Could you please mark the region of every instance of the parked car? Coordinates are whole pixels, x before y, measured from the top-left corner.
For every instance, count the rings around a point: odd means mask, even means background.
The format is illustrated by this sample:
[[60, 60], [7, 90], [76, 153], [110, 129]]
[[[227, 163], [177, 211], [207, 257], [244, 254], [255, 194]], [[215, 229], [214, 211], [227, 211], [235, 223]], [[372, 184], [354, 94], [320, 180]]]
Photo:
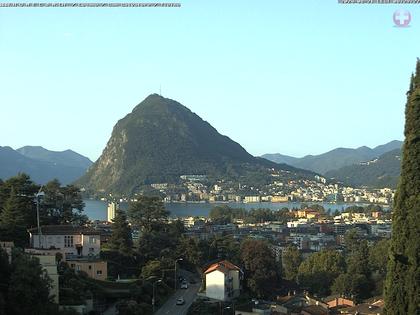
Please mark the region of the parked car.
[[184, 305], [185, 303], [185, 302], [184, 298], [180, 297], [182, 298], [178, 298], [176, 302], [176, 305]]
[[185, 281], [184, 280], [181, 284], [180, 288], [183, 289], [188, 289], [188, 283]]

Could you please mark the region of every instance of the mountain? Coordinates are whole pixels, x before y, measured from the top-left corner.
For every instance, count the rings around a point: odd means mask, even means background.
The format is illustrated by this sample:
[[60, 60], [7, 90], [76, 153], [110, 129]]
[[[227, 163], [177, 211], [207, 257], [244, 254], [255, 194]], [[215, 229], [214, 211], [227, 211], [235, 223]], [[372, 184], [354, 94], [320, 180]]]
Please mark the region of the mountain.
[[85, 173], [87, 168], [93, 163], [89, 159], [73, 151], [69, 150], [61, 152], [50, 151], [40, 147], [30, 147], [29, 146], [14, 150], [9, 147], [0, 147], [0, 178], [4, 180], [20, 173], [27, 173], [35, 183], [43, 184], [53, 179], [57, 179], [63, 184], [70, 184]]
[[264, 158], [268, 160], [272, 161], [276, 163], [283, 163], [287, 164], [292, 165], [298, 161], [300, 159], [298, 158], [286, 155], [282, 155], [282, 154], [277, 153], [275, 154], [266, 154], [262, 156]]
[[343, 167], [337, 170], [330, 171], [326, 173], [326, 177], [333, 178], [336, 180], [340, 181], [352, 186], [365, 186], [375, 188], [382, 188], [387, 187], [396, 188], [401, 170], [401, 149], [395, 149], [382, 155], [378, 158], [365, 162]]
[[402, 145], [401, 141], [395, 140], [386, 144], [378, 146], [372, 149], [365, 146], [360, 147], [356, 149], [344, 148], [338, 148], [319, 155], [310, 155], [300, 158], [295, 158], [279, 154], [264, 154], [262, 157], [275, 162], [281, 162], [289, 164], [295, 167], [310, 170], [318, 173], [325, 174], [330, 171], [339, 169], [346, 166], [356, 164], [360, 162], [367, 161], [376, 158], [385, 153], [397, 149], [401, 149]]
[[380, 145], [376, 147], [373, 149], [374, 153], [377, 157], [384, 154], [385, 153], [392, 151], [396, 149], [401, 149], [403, 144], [403, 142], [398, 140], [394, 140], [390, 142], [383, 145]]
[[216, 129], [187, 108], [176, 101], [152, 94], [134, 108], [132, 112], [117, 122], [113, 129], [112, 134], [101, 156], [81, 179], [76, 183], [90, 191], [107, 191], [126, 194], [132, 194], [138, 191], [142, 185], [166, 182], [173, 183], [178, 182], [180, 176], [189, 174], [206, 175], [210, 178], [244, 179], [259, 178], [271, 168], [277, 169], [303, 176], [315, 176], [312, 172], [297, 169], [285, 164], [280, 165], [264, 159], [254, 157], [238, 144], [229, 138], [218, 133]]
[[16, 150], [16, 151], [29, 158], [41, 161], [49, 162], [65, 166], [82, 168], [86, 169], [94, 163], [88, 158], [71, 150], [60, 151], [62, 152], [48, 150], [40, 146], [25, 146]]

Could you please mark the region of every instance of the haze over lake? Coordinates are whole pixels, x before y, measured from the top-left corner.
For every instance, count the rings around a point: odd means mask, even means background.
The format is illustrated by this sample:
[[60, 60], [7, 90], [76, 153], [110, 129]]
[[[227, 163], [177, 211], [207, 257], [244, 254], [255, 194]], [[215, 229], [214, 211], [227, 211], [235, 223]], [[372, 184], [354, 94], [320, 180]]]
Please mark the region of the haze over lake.
[[[170, 211], [170, 217], [179, 217], [200, 216], [207, 217], [212, 208], [219, 205], [226, 205], [233, 208], [243, 208], [247, 210], [261, 208], [267, 208], [273, 210], [277, 210], [286, 207], [290, 209], [295, 208], [300, 208], [302, 203], [300, 202], [276, 203], [265, 202], [261, 203], [165, 203], [166, 209]], [[86, 205], [85, 207], [84, 214], [88, 216], [90, 220], [107, 220], [107, 202], [98, 200], [84, 200]], [[331, 209], [332, 212], [336, 210], [343, 211], [345, 208], [356, 204], [338, 203], [340, 204], [328, 203], [317, 203], [323, 206], [326, 210]], [[120, 208], [125, 209], [127, 208], [127, 203], [122, 203]], [[358, 204], [356, 205], [363, 206], [367, 204]], [[304, 203], [309, 205], [314, 203]], [[384, 208], [388, 208], [388, 206], [383, 206]]]

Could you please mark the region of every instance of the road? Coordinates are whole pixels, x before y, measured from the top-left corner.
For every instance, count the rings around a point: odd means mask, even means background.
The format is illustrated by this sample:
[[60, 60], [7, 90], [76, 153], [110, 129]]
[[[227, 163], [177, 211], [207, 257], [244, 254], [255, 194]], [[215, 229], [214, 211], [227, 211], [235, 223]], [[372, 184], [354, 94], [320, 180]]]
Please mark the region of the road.
[[117, 313], [116, 307], [116, 303], [113, 304], [106, 309], [102, 314], [103, 315], [116, 315]]
[[[186, 315], [189, 308], [195, 299], [200, 286], [199, 282], [195, 284], [189, 284], [188, 289], [180, 289], [168, 299], [166, 303], [154, 314], [158, 315]], [[176, 300], [181, 297], [183, 297], [185, 301], [185, 305], [176, 305]]]

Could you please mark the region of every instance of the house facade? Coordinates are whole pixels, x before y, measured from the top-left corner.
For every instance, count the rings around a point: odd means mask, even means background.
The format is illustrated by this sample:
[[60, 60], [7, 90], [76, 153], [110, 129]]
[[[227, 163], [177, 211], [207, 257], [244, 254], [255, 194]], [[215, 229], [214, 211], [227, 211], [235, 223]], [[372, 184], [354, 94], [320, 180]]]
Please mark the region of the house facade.
[[51, 280], [50, 296], [53, 296], [54, 300], [54, 302], [58, 304], [59, 302], [59, 276], [57, 268], [56, 257], [55, 255], [33, 255], [33, 257], [39, 258], [39, 262], [43, 269]]
[[107, 277], [107, 263], [104, 261], [97, 260], [81, 259], [76, 259], [68, 261], [69, 266], [77, 272], [83, 271], [84, 272], [91, 278], [93, 279], [105, 281]]
[[41, 234], [39, 234], [37, 228], [29, 229], [31, 248], [44, 249], [59, 249], [64, 251], [66, 258], [72, 257], [94, 257], [99, 256], [101, 246], [100, 241], [100, 233], [92, 229], [82, 227], [67, 225], [53, 225], [49, 226], [41, 226]]
[[214, 299], [224, 301], [226, 301], [238, 296], [239, 296], [240, 292], [240, 281], [242, 272], [241, 269], [228, 261], [224, 260], [209, 266], [204, 273], [206, 281], [206, 297]]
[[59, 254], [62, 262], [67, 262], [69, 266], [77, 272], [85, 272], [91, 278], [99, 280], [104, 280], [108, 277], [107, 270], [107, 262], [100, 260], [99, 258], [101, 246], [100, 232], [86, 227], [66, 225], [41, 226], [41, 233], [39, 233], [37, 228], [29, 229], [30, 239], [30, 243], [31, 249], [27, 249], [34, 255], [45, 255], [49, 254], [55, 257]]

